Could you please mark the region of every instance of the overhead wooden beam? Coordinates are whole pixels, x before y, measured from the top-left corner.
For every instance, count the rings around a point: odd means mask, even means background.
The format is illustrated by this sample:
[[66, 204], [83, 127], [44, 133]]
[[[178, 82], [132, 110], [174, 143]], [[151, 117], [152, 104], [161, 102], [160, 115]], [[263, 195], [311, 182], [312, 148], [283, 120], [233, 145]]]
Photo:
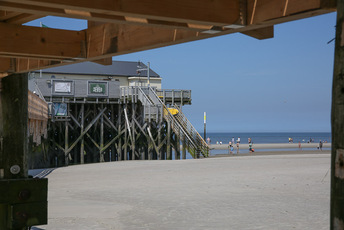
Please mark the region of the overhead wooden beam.
[[268, 26], [268, 27], [252, 30], [247, 31], [243, 32], [242, 33], [246, 35], [260, 40], [264, 39], [273, 38], [274, 36], [274, 27], [272, 26]]
[[262, 22], [285, 17], [303, 13], [306, 12], [322, 9], [331, 11], [336, 9], [336, 0], [309, 0], [305, 1], [295, 0], [247, 0], [247, 24], [250, 25], [260, 23]]
[[106, 24], [98, 26], [86, 30], [87, 42], [87, 59], [93, 60], [96, 57], [109, 57], [144, 50], [166, 46], [200, 38], [206, 38], [208, 35], [201, 34], [201, 33], [184, 30], [171, 29], [151, 27], [144, 27], [129, 25], [123, 25]]
[[[93, 61], [93, 62], [104, 65], [112, 65], [112, 57], [107, 57], [109, 58], [105, 58]], [[105, 24], [105, 23], [90, 21], [88, 21], [88, 27], [89, 29], [93, 27], [100, 26], [104, 24]]]
[[85, 40], [85, 33], [82, 31], [70, 31], [45, 28], [21, 26], [3, 23], [0, 23], [0, 56], [7, 57], [31, 57], [45, 59], [81, 59], [86, 57], [84, 48]]
[[125, 24], [133, 24], [149, 26], [155, 26], [176, 28], [180, 28], [198, 31], [210, 30], [214, 25], [206, 25], [202, 24], [171, 21], [143, 18], [138, 17], [117, 15], [105, 13], [91, 12], [87, 12], [87, 13], [75, 10], [64, 9], [42, 6], [31, 5], [19, 3], [8, 2], [0, 1], [0, 8], [13, 11], [25, 13], [29, 13], [33, 15], [42, 15], [40, 16], [48, 15], [64, 17], [83, 19], [90, 21], [106, 23]]
[[176, 0], [172, 1], [148, 0], [100, 0], [96, 1], [92, 0], [73, 1], [67, 0], [5, 0], [9, 2], [37, 6], [41, 6], [64, 10], [77, 12], [81, 15], [96, 13], [112, 15], [126, 16], [161, 20], [165, 21], [190, 22], [212, 25], [230, 25], [236, 23], [240, 17], [240, 7], [239, 0], [205, 0], [201, 1], [195, 0]]
[[37, 19], [41, 17], [42, 16], [30, 14], [25, 13], [15, 12], [0, 10], [0, 22], [4, 22], [14, 24], [21, 24]]

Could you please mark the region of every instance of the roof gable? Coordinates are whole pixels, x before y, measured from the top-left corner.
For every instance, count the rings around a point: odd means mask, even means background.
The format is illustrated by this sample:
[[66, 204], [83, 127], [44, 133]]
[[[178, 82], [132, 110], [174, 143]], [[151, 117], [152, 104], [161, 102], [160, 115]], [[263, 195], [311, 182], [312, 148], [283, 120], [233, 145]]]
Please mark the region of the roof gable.
[[[45, 69], [42, 70], [42, 73], [70, 74], [87, 75], [92, 75], [113, 76], [147, 76], [147, 71], [141, 71], [140, 75], [138, 75], [137, 70], [139, 65], [143, 68], [148, 68], [145, 64], [141, 62], [117, 61], [112, 61], [112, 65], [102, 65], [97, 63], [91, 62], [84, 62], [56, 67]], [[150, 77], [161, 77], [157, 73], [150, 69]], [[34, 72], [39, 72], [38, 70]]]

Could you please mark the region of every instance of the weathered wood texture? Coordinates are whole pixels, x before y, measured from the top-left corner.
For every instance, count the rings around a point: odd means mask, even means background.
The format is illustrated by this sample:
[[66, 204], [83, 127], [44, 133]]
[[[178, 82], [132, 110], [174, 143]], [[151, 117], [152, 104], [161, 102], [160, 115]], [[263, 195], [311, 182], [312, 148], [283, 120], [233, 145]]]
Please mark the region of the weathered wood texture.
[[338, 0], [337, 5], [338, 9], [337, 14], [337, 23], [334, 66], [332, 100], [332, 116], [331, 120], [332, 124], [332, 146], [331, 177], [331, 212], [330, 217], [331, 225], [330, 229], [339, 230], [344, 229], [344, 134], [343, 136], [344, 130], [344, 0]]
[[[336, 11], [336, 0], [309, 0], [305, 1], [291, 0], [207, 0], [203, 1], [187, 0], [168, 1], [148, 0], [144, 1], [132, 0], [120, 1], [104, 0], [95, 2], [90, 0], [80, 1], [58, 0], [5, 0], [0, 2], [0, 31], [4, 36], [0, 37], [0, 78], [11, 73], [17, 73], [68, 64], [72, 62], [91, 61], [106, 63], [114, 56], [191, 41], [239, 32], [260, 39], [273, 38], [273, 26], [277, 24]], [[18, 26], [19, 21], [32, 18], [37, 15], [44, 16], [50, 15], [84, 19], [97, 22], [89, 22], [89, 28], [83, 31], [72, 31]]]
[[[178, 151], [177, 147], [180, 143], [179, 140], [173, 132], [169, 130], [166, 122], [162, 121], [157, 122], [153, 120], [149, 122], [143, 117], [143, 107], [141, 103], [130, 102], [126, 100], [126, 103], [117, 105], [104, 103], [100, 104], [91, 104], [69, 103], [69, 115], [70, 119], [58, 120], [50, 123], [50, 129], [48, 137], [53, 145], [50, 146], [49, 153], [51, 162], [50, 165], [55, 165], [55, 160], [53, 156], [57, 156], [58, 160], [58, 166], [69, 164], [90, 163], [108, 161], [135, 160], [159, 160], [172, 159], [171, 147]], [[74, 151], [81, 154], [70, 154]], [[86, 129], [82, 126], [83, 122]], [[167, 151], [169, 152], [166, 159]]]
[[[1, 115], [0, 130], [1, 146], [0, 150], [1, 160], [1, 177], [7, 179], [26, 178], [28, 175], [27, 161], [28, 147], [28, 134], [27, 130], [28, 120], [28, 78], [27, 74], [18, 74], [1, 79], [1, 92], [0, 101]], [[10, 171], [12, 166], [12, 172]], [[15, 166], [19, 166], [19, 168]]]

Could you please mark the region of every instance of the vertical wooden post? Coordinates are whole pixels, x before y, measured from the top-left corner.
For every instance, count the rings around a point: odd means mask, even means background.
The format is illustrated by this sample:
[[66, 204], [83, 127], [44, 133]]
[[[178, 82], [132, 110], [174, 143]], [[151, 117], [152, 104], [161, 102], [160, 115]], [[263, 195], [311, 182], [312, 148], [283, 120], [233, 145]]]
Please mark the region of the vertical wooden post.
[[69, 142], [68, 137], [69, 137], [68, 134], [69, 136], [68, 127], [68, 121], [65, 121], [65, 148], [64, 152], [65, 158], [65, 164], [66, 166], [69, 165], [69, 154], [71, 154], [67, 152], [69, 147], [68, 147], [69, 145], [68, 140]]
[[[124, 160], [128, 160], [128, 147], [127, 149], [128, 145], [128, 128], [129, 128], [127, 123], [125, 120], [124, 124], [125, 122], [125, 126], [124, 141]], [[125, 110], [127, 107], [126, 105]]]
[[[83, 136], [81, 140], [80, 155], [80, 164], [84, 164], [84, 138]], [[81, 130], [80, 134], [83, 133], [84, 129], [84, 108], [85, 104], [83, 102], [81, 105], [81, 120], [80, 127], [81, 125]]]
[[132, 102], [132, 114], [131, 118], [132, 128], [132, 141], [131, 145], [132, 144], [131, 148], [132, 150], [132, 154], [131, 159], [134, 160], [135, 160], [135, 120], [134, 122], [135, 116], [135, 112], [136, 114], [135, 108], [136, 110], [135, 105], [135, 104], [136, 103]]
[[[100, 153], [99, 151], [100, 157], [99, 155], [100, 162], [104, 162], [105, 161], [104, 158], [104, 154], [102, 150], [103, 150], [104, 146], [104, 117], [102, 117], [106, 114], [103, 114], [100, 118]], [[105, 105], [101, 104], [101, 110], [103, 110], [104, 106]]]
[[[118, 139], [118, 147], [117, 151], [118, 155], [118, 161], [119, 161], [123, 160], [122, 145], [122, 134]], [[118, 133], [121, 133], [122, 132], [121, 123], [122, 122], [121, 119], [121, 114], [122, 116], [121, 111], [122, 111], [121, 104], [118, 104]]]
[[171, 150], [171, 125], [170, 121], [167, 121], [167, 149], [166, 158], [167, 160], [171, 160], [172, 159]]
[[185, 135], [183, 135], [182, 140], [182, 159], [186, 159], [186, 144]]
[[332, 143], [331, 172], [331, 201], [330, 224], [330, 229], [336, 230], [340, 230], [344, 229], [344, 0], [337, 0], [337, 14], [336, 37], [335, 47], [334, 70], [333, 79], [332, 102], [331, 127], [332, 129]]
[[175, 160], [180, 160], [180, 138], [177, 134], [176, 136], [175, 151]]
[[0, 163], [0, 179], [10, 179], [27, 178], [28, 176], [27, 158], [28, 150], [28, 134], [27, 130], [28, 116], [28, 78], [27, 74], [16, 74], [1, 79], [0, 104]]
[[[111, 154], [110, 161], [116, 161], [116, 154], [114, 142], [111, 146]], [[113, 103], [112, 105], [111, 103], [111, 122], [114, 124], [116, 124], [114, 120], [115, 120], [114, 107]], [[115, 132], [113, 128], [111, 133], [113, 137], [114, 135], [115, 137]]]
[[[158, 128], [158, 146], [160, 146], [161, 142], [161, 134], [162, 120], [160, 120]], [[162, 148], [160, 148], [158, 154], [157, 152], [158, 156], [158, 159], [161, 160], [162, 160]]]

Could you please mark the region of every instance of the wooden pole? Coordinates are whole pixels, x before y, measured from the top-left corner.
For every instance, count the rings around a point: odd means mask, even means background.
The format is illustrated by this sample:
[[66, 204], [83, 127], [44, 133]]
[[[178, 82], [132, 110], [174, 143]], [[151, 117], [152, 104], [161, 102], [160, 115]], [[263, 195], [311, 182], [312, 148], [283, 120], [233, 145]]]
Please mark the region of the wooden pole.
[[330, 229], [336, 230], [340, 230], [344, 229], [344, 0], [337, 0], [337, 13], [336, 36], [335, 48], [334, 69], [333, 79], [332, 102], [331, 127], [332, 129], [332, 143], [331, 172], [331, 200], [330, 223]]
[[167, 145], [166, 158], [167, 160], [171, 160], [172, 159], [171, 150], [171, 125], [170, 121], [167, 121]]
[[[100, 157], [99, 155], [100, 162], [104, 162], [105, 161], [104, 158], [104, 152], [103, 154], [102, 150], [104, 146], [104, 113], [100, 118], [100, 153], [99, 151]], [[102, 103], [101, 106], [102, 111], [104, 107]]]
[[132, 114], [131, 118], [132, 128], [132, 141], [131, 145], [132, 144], [131, 148], [132, 150], [132, 154], [131, 159], [134, 160], [135, 160], [135, 149], [136, 151], [135, 146], [135, 123], [134, 118], [135, 120], [135, 115], [136, 111], [135, 104], [136, 103], [132, 102]]
[[[121, 136], [118, 140], [118, 151], [117, 149], [118, 157], [118, 161], [119, 161], [123, 160], [122, 147], [122, 138]], [[121, 125], [121, 114], [122, 116], [121, 111], [122, 109], [120, 104], [118, 104], [118, 133], [121, 133], [122, 132]]]
[[27, 130], [28, 116], [28, 78], [27, 74], [16, 74], [1, 79], [0, 106], [0, 162], [0, 179], [10, 179], [27, 178], [28, 176], [27, 156], [28, 152], [28, 134]]
[[65, 157], [65, 165], [69, 165], [69, 157], [70, 151], [68, 151], [68, 144], [69, 146], [68, 139], [68, 134], [69, 136], [68, 129], [68, 121], [65, 121], [65, 147], [64, 151]]
[[[84, 164], [84, 138], [83, 136], [81, 140], [80, 155], [80, 164]], [[79, 132], [83, 133], [84, 129], [84, 106], [86, 105], [82, 104], [81, 105], [81, 121], [80, 126], [81, 124], [81, 131]]]

